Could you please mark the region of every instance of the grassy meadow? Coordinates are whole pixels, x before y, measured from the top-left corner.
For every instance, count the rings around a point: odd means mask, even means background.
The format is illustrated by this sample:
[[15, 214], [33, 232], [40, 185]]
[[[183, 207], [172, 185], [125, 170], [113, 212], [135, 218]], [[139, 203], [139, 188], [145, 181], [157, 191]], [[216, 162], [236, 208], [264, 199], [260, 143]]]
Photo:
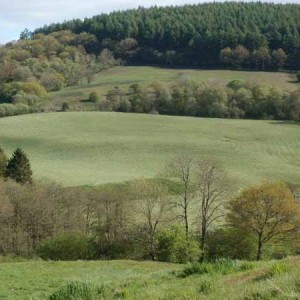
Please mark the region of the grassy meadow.
[[68, 102], [74, 109], [81, 110], [89, 110], [94, 109], [94, 104], [86, 101], [90, 92], [95, 91], [99, 94], [100, 98], [104, 98], [108, 90], [112, 89], [116, 86], [127, 89], [131, 84], [138, 83], [142, 85], [147, 85], [154, 81], [172, 82], [184, 78], [188, 78], [200, 82], [208, 82], [212, 83], [225, 84], [233, 80], [242, 80], [250, 82], [272, 86], [289, 91], [297, 89], [299, 85], [296, 81], [294, 74], [279, 72], [242, 71], [220, 70], [183, 69], [148, 67], [141, 66], [139, 67], [116, 67], [99, 73], [95, 77], [92, 83], [88, 85], [84, 82], [78, 86], [66, 88], [58, 92], [51, 93], [46, 101], [50, 104], [48, 105], [61, 107], [61, 102]]
[[200, 157], [210, 155], [219, 159], [232, 178], [237, 182], [239, 186], [252, 184], [266, 178], [296, 183], [300, 180], [299, 166], [300, 162], [300, 133], [298, 124], [289, 122], [244, 120], [212, 119], [104, 112], [72, 112], [64, 113], [35, 114], [4, 118], [0, 119], [0, 144], [9, 155], [17, 147], [21, 147], [29, 156], [36, 179], [50, 178], [66, 186], [95, 185], [128, 181], [137, 177], [154, 177], [174, 156], [184, 154]]
[[[291, 257], [281, 261], [255, 262], [229, 262], [213, 265], [207, 265], [196, 273], [189, 276], [182, 276], [185, 266], [165, 263], [126, 261], [108, 261], [48, 262], [36, 261], [0, 263], [0, 299], [15, 300], [19, 299], [46, 300], [66, 300], [72, 298], [64, 296], [66, 290], [78, 290], [85, 294], [95, 288], [99, 292], [99, 296], [75, 297], [71, 299], [84, 299], [88, 300], [109, 299], [150, 299], [265, 299], [299, 299], [300, 291], [300, 259]], [[57, 295], [49, 298], [50, 294]]]

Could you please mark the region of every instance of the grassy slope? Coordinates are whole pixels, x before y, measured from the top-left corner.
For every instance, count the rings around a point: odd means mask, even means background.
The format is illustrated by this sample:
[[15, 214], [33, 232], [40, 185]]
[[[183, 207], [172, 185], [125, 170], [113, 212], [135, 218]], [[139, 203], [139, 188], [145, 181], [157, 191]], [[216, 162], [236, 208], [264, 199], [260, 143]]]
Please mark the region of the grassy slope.
[[88, 94], [92, 91], [97, 91], [101, 97], [104, 97], [108, 90], [116, 86], [126, 88], [132, 83], [149, 84], [155, 81], [161, 81], [168, 82], [180, 79], [181, 78], [190, 78], [196, 81], [204, 81], [226, 83], [232, 80], [241, 79], [247, 81], [274, 86], [286, 90], [295, 90], [300, 85], [294, 83], [295, 79], [293, 75], [285, 73], [273, 72], [236, 71], [222, 70], [172, 69], [152, 67], [118, 67], [100, 73], [96, 76], [94, 81], [91, 85], [83, 84], [79, 86], [67, 88], [61, 91], [51, 94], [49, 98], [51, 101], [52, 105], [61, 105], [61, 103], [66, 101], [79, 109], [86, 109], [84, 110], [95, 109], [93, 104], [82, 101], [88, 98]]
[[[299, 299], [300, 293], [300, 258], [290, 258], [280, 262], [266, 262], [256, 263], [254, 269], [226, 275], [219, 274], [201, 275], [195, 275], [180, 279], [177, 274], [184, 266], [162, 263], [125, 261], [69, 262], [40, 262], [0, 263], [0, 299], [18, 300], [25, 299], [40, 300], [47, 296], [64, 284], [77, 280], [92, 283], [99, 286], [103, 284], [106, 288], [106, 299], [122, 299], [116, 295], [121, 295], [127, 299], [184, 299]], [[262, 275], [269, 274], [269, 270], [279, 270], [279, 271], [268, 277]], [[280, 266], [274, 269], [274, 265]]]
[[158, 172], [175, 156], [183, 153], [196, 156], [211, 155], [221, 160], [232, 177], [241, 185], [254, 183], [264, 178], [279, 179], [295, 183], [300, 183], [300, 134], [299, 125], [291, 123], [268, 121], [209, 119], [133, 114], [94, 112], [73, 112], [27, 115], [0, 119], [0, 144], [10, 154], [12, 150], [18, 146], [22, 147], [29, 155], [36, 178], [46, 177], [69, 186], [89, 184], [95, 185], [110, 182], [121, 182], [137, 177], [152, 177]]

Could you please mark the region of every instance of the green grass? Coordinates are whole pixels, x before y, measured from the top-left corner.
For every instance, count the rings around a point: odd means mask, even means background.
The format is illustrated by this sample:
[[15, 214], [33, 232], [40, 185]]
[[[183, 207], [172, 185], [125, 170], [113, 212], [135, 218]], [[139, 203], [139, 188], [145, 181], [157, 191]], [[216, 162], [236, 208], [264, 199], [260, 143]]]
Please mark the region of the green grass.
[[298, 88], [299, 84], [295, 83], [295, 75], [287, 73], [277, 72], [240, 71], [220, 70], [183, 69], [173, 69], [153, 67], [117, 67], [100, 73], [96, 76], [94, 81], [89, 85], [84, 83], [78, 86], [66, 88], [61, 91], [53, 93], [49, 96], [48, 100], [52, 106], [56, 106], [61, 107], [61, 102], [69, 102], [73, 109], [84, 110], [91, 110], [95, 108], [94, 104], [83, 101], [87, 99], [90, 91], [97, 91], [102, 99], [104, 98], [108, 90], [118, 86], [122, 88], [127, 88], [134, 83], [139, 83], [143, 85], [149, 84], [155, 81], [172, 82], [184, 78], [189, 78], [199, 82], [204, 81], [215, 83], [225, 84], [233, 80], [239, 79], [255, 83], [268, 85], [287, 90], [294, 90]]
[[29, 156], [36, 179], [49, 178], [66, 186], [95, 185], [128, 181], [138, 177], [150, 178], [162, 170], [165, 165], [176, 155], [184, 154], [201, 157], [208, 155], [214, 156], [222, 162], [224, 167], [239, 186], [255, 183], [263, 179], [281, 180], [297, 184], [300, 182], [300, 130], [299, 124], [284, 122], [244, 120], [210, 119], [134, 114], [95, 112], [73, 112], [26, 115], [0, 119], [0, 144], [9, 156], [15, 147], [22, 147]]
[[[184, 278], [179, 275], [186, 266], [164, 263], [126, 261], [56, 262], [33, 261], [14, 263], [0, 263], [0, 299], [15, 300], [19, 299], [44, 300], [68, 300], [73, 299], [80, 300], [117, 299], [196, 299], [300, 299], [300, 259], [295, 257], [286, 259], [279, 262], [273, 261], [254, 263], [250, 269], [232, 269], [228, 272], [219, 272], [218, 268], [212, 266], [213, 272], [202, 274], [194, 274]], [[242, 265], [248, 262], [234, 262], [234, 265]], [[101, 295], [100, 297], [92, 295]]]

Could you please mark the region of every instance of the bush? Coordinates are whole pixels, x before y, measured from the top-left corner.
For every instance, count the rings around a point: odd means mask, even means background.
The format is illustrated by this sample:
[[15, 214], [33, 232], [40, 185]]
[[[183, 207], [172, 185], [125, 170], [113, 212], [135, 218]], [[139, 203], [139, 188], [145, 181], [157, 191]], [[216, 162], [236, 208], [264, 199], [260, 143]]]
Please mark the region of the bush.
[[64, 86], [64, 77], [60, 74], [56, 73], [52, 73], [50, 74], [43, 74], [41, 77], [40, 81], [41, 83], [45, 88], [48, 92], [57, 91], [61, 90]]
[[185, 231], [183, 227], [174, 225], [160, 232], [158, 236], [158, 261], [164, 261], [176, 263], [185, 263], [189, 261], [194, 261], [199, 259], [201, 251], [196, 240], [191, 239], [187, 240], [186, 238]]
[[233, 228], [222, 228], [214, 231], [210, 233], [208, 240], [208, 258], [211, 259], [225, 258], [232, 259], [243, 259], [250, 260], [255, 258], [256, 248], [256, 243], [255, 238], [251, 235], [242, 234], [237, 230]]
[[297, 81], [300, 82], [300, 70], [297, 74]]
[[103, 295], [104, 291], [104, 286], [100, 287], [97, 287], [91, 284], [89, 284], [81, 282], [71, 282], [71, 283], [64, 286], [59, 289], [48, 298], [50, 300], [72, 300], [70, 299], [77, 300], [90, 300], [101, 299]]
[[75, 234], [63, 235], [57, 236], [43, 242], [38, 249], [37, 253], [42, 259], [55, 260], [68, 260], [66, 261], [75, 260], [87, 260], [92, 258], [94, 253], [92, 243], [84, 236]]
[[89, 96], [89, 101], [94, 103], [98, 103], [100, 99], [99, 100], [99, 96], [97, 92], [94, 91], [90, 93]]
[[22, 104], [21, 103], [19, 104], [14, 105], [16, 106], [16, 114], [20, 115], [23, 114], [29, 114], [30, 112], [30, 110], [28, 105]]
[[64, 111], [64, 112], [68, 110], [69, 110], [69, 104], [67, 102], [63, 102], [62, 107], [62, 111]]
[[40, 102], [40, 97], [39, 97], [34, 94], [28, 94], [23, 91], [21, 91], [13, 97], [13, 103], [16, 104], [21, 104], [19, 103], [25, 104], [30, 106], [35, 105]]
[[17, 109], [15, 105], [11, 104], [1, 104], [0, 107], [0, 117], [3, 117], [12, 116], [16, 115], [17, 111]]
[[230, 82], [227, 85], [227, 87], [232, 89], [236, 91], [243, 87], [244, 87], [245, 84], [244, 81], [240, 80], [234, 80]]
[[39, 84], [40, 83], [34, 82], [27, 82], [22, 85], [22, 89], [25, 93], [30, 94], [37, 95], [35, 96], [41, 97], [46, 95], [47, 93], [44, 87]]

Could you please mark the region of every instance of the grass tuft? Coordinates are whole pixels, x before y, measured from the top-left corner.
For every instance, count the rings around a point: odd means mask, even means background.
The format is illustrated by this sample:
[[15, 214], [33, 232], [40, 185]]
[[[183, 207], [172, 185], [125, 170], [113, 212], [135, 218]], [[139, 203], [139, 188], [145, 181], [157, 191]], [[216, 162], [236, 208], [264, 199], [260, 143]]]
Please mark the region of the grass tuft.
[[53, 294], [47, 299], [50, 300], [90, 300], [103, 299], [103, 295], [104, 291], [104, 286], [100, 287], [95, 286], [91, 284], [82, 282], [72, 282], [60, 288]]
[[212, 281], [205, 280], [201, 282], [200, 281], [199, 289], [198, 287], [197, 291], [199, 294], [208, 295], [215, 291], [215, 287]]
[[224, 275], [232, 273], [250, 270], [254, 268], [255, 267], [255, 263], [247, 262], [241, 262], [233, 260], [227, 259], [218, 259], [213, 263], [205, 262], [201, 262], [203, 263], [197, 262], [188, 264], [185, 268], [179, 275], [181, 277], [187, 277], [194, 274], [200, 275], [207, 274], [220, 274]]

